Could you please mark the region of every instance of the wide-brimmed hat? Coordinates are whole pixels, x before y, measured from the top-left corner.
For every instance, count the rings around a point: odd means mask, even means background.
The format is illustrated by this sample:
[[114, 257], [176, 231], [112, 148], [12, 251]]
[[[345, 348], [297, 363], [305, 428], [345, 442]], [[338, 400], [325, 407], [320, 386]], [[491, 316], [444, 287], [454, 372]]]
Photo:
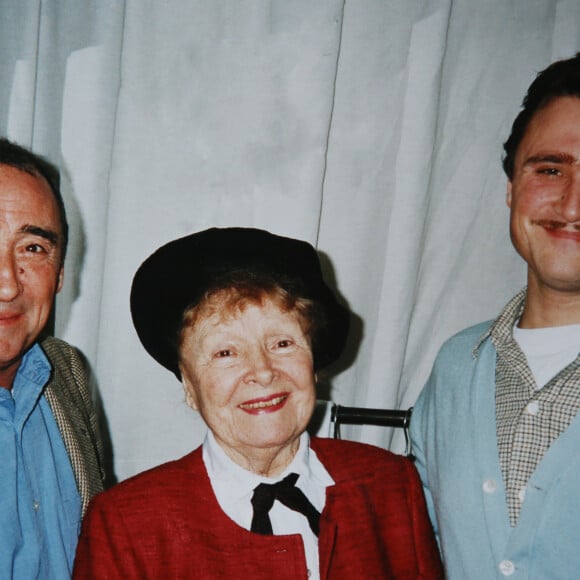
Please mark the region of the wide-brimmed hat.
[[293, 295], [315, 301], [321, 310], [324, 323], [316, 332], [316, 339], [313, 345], [314, 366], [318, 370], [337, 360], [345, 346], [349, 324], [349, 311], [338, 302], [334, 293], [323, 280], [319, 259], [315, 249], [307, 242], [276, 235], [263, 230], [251, 228], [211, 228], [170, 242], [160, 248], [144, 261], [134, 276], [131, 293], [131, 310], [134, 326], [144, 347], [153, 358], [181, 379], [178, 363], [178, 342], [185, 310], [197, 304], [209, 290], [239, 275], [248, 279], [266, 279], [275, 283]]

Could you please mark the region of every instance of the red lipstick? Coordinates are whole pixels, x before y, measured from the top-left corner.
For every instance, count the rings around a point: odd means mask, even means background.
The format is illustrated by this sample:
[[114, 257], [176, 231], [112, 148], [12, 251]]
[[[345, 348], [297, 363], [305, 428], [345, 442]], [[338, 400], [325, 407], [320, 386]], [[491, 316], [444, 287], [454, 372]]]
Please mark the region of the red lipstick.
[[240, 404], [238, 407], [246, 413], [255, 415], [275, 412], [281, 409], [286, 403], [290, 393], [284, 392], [282, 393], [277, 393], [267, 397], [253, 399]]

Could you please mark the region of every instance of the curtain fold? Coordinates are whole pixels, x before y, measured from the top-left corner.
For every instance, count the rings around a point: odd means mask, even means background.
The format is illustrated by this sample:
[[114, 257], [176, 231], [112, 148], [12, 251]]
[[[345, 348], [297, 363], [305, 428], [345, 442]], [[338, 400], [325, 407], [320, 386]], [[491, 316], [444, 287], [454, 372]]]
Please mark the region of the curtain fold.
[[[411, 407], [426, 378], [438, 348], [453, 332], [494, 315], [525, 282], [525, 269], [510, 245], [501, 150], [525, 92], [536, 73], [552, 61], [580, 51], [580, 3], [574, 0], [406, 0], [295, 0], [174, 0], [36, 1], [0, 0], [0, 132], [48, 157], [61, 168], [63, 191], [72, 228], [64, 289], [57, 301], [56, 334], [81, 348], [92, 366], [111, 434], [118, 479], [187, 452], [203, 440], [204, 424], [185, 404], [180, 384], [146, 355], [131, 326], [128, 298], [132, 276], [139, 264], [163, 242], [211, 226], [256, 226], [316, 243], [328, 274], [353, 312], [353, 333], [344, 360], [324, 377], [324, 393], [341, 404], [383, 408]], [[381, 428], [343, 428], [344, 435], [401, 450], [402, 436]]]

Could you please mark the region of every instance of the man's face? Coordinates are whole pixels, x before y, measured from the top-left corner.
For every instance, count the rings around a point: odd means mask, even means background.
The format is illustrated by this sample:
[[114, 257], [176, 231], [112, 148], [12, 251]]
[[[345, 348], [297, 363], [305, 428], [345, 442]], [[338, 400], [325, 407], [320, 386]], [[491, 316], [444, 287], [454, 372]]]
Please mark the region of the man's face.
[[49, 186], [43, 178], [33, 176], [9, 166], [0, 165], [0, 386], [9, 387], [23, 355], [34, 342], [45, 325], [50, 313], [54, 296], [61, 289], [63, 274], [61, 262], [62, 234], [57, 205]]
[[517, 251], [528, 264], [528, 284], [530, 288], [563, 292], [580, 293], [580, 97], [562, 97], [554, 100], [535, 114], [530, 123], [516, 153], [513, 178], [508, 184], [507, 195], [507, 204], [510, 209], [510, 230], [512, 241]]

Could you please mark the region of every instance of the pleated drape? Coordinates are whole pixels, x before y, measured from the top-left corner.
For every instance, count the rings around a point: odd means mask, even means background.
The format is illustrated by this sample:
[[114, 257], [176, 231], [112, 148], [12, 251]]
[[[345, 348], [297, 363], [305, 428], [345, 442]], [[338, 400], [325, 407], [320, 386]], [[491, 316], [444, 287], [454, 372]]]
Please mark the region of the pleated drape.
[[[145, 354], [133, 330], [127, 305], [132, 275], [142, 260], [165, 241], [208, 226], [254, 226], [308, 240], [319, 247], [327, 272], [354, 313], [352, 338], [343, 361], [325, 378], [322, 393], [342, 404], [372, 407], [409, 407], [421, 389], [440, 344], [452, 333], [472, 323], [492, 317], [525, 282], [525, 269], [509, 242], [501, 148], [527, 88], [536, 73], [552, 61], [580, 51], [580, 4], [575, 0], [321, 0], [83, 0], [0, 0], [0, 132], [48, 157], [61, 168], [72, 233], [65, 285], [57, 302], [56, 334], [81, 348], [91, 364], [112, 439], [118, 479], [187, 452], [203, 440], [204, 424], [186, 405], [179, 383]], [[379, 428], [354, 428], [348, 436], [399, 449], [400, 436]]]

